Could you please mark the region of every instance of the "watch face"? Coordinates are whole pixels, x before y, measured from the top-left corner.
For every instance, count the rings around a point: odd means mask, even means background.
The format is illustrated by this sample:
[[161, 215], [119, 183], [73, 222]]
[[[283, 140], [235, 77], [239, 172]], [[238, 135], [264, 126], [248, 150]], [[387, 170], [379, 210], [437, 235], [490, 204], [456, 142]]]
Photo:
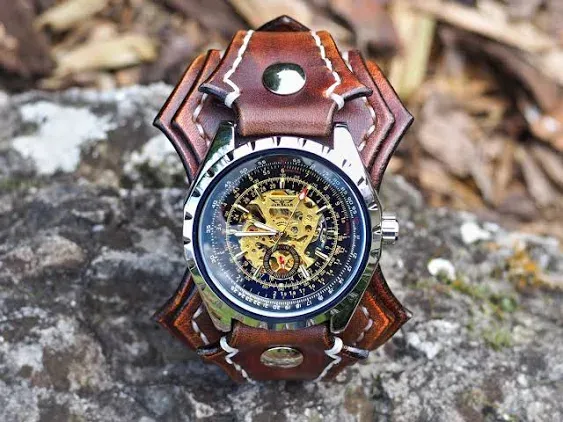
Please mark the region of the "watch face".
[[357, 188], [340, 169], [324, 159], [306, 152], [288, 149], [275, 149], [270, 151], [250, 155], [235, 162], [220, 173], [204, 193], [197, 211], [194, 232], [196, 261], [200, 272], [214, 292], [242, 313], [265, 320], [286, 321], [313, 316], [333, 306], [349, 292], [365, 268], [369, 249], [370, 222], [365, 204]]

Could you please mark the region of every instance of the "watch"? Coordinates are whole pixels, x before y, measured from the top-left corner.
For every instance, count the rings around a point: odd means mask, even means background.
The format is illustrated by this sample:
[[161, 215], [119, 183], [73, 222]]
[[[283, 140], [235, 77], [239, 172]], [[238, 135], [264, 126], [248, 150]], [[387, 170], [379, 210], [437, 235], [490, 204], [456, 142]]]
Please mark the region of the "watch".
[[392, 214], [384, 213], [377, 193], [386, 167], [401, 138], [413, 120], [374, 61], [365, 61], [358, 51], [339, 52], [329, 32], [313, 31], [284, 15], [257, 29], [237, 32], [224, 54], [213, 49], [193, 60], [154, 121], [175, 146], [191, 183], [183, 211], [183, 241], [188, 267], [177, 291], [156, 314], [156, 320], [206, 361], [222, 367], [235, 381], [294, 380], [331, 380], [344, 368], [367, 357], [369, 351], [380, 347], [409, 319], [409, 313], [390, 292], [378, 263], [382, 247], [398, 238], [398, 222]]

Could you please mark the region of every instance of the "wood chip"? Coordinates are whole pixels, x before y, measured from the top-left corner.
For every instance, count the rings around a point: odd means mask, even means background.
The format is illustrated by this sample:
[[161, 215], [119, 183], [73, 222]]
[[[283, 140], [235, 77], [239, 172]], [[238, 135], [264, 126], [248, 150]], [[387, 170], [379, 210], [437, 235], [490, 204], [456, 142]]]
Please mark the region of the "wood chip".
[[364, 51], [372, 51], [379, 55], [389, 55], [397, 52], [400, 48], [400, 42], [392, 21], [386, 9], [387, 0], [355, 0], [352, 8], [349, 0], [330, 0], [329, 3], [330, 10], [339, 17], [354, 31], [356, 40], [357, 47]]
[[292, 17], [301, 23], [306, 26], [310, 26], [313, 18], [313, 13], [309, 6], [305, 1], [299, 0], [269, 0], [266, 2], [262, 0], [228, 0], [242, 17], [254, 28], [256, 28], [269, 21], [281, 15], [287, 15]]
[[39, 28], [47, 26], [54, 31], [59, 32], [67, 30], [92, 17], [103, 10], [108, 4], [110, 0], [67, 0], [49, 9], [37, 18], [36, 24]]
[[[420, 162], [419, 181], [422, 187], [428, 191], [437, 193], [441, 195], [445, 195], [451, 198], [451, 206], [457, 208], [474, 210], [484, 208], [484, 204], [480, 197], [470, 188], [466, 184], [455, 179], [445, 170], [441, 164], [433, 160], [423, 159]], [[439, 206], [444, 204], [440, 204], [435, 202], [434, 205]]]
[[535, 66], [545, 75], [557, 82], [558, 84], [563, 85], [563, 73], [561, 70], [563, 67], [563, 49], [557, 49], [545, 53], [545, 54], [536, 55], [528, 54], [524, 56], [529, 63]]
[[537, 219], [540, 215], [538, 209], [530, 197], [524, 189], [516, 187], [508, 191], [504, 199], [497, 208], [497, 211], [504, 217], [503, 220], [509, 215], [517, 217], [521, 221], [531, 221]]
[[399, 37], [403, 48], [401, 54], [395, 57], [392, 62], [390, 70], [390, 81], [401, 98], [408, 99], [419, 87], [422, 83], [426, 75], [428, 63], [435, 31], [435, 20], [427, 15], [417, 12], [405, 3], [400, 1], [393, 4], [392, 11], [392, 18], [398, 31]]
[[223, 36], [228, 38], [232, 37], [237, 30], [242, 29], [246, 29], [247, 25], [237, 14], [233, 12], [231, 5], [227, 2], [223, 0], [163, 0], [162, 3], [168, 8], [178, 12], [188, 18], [195, 19], [206, 28], [213, 31], [219, 31]]
[[503, 153], [500, 158], [496, 171], [495, 171], [493, 180], [494, 186], [494, 196], [493, 203], [499, 205], [505, 198], [507, 196], [509, 183], [512, 181], [514, 173], [514, 161], [515, 145], [511, 138], [504, 139]]
[[492, 173], [492, 165], [488, 162], [483, 151], [478, 151], [475, 155], [474, 159], [470, 161], [470, 169], [472, 177], [478, 188], [483, 198], [490, 203], [494, 203], [494, 193]]
[[501, 4], [490, 1], [479, 1], [480, 8], [474, 8], [461, 5], [453, 2], [438, 0], [425, 0], [424, 2], [411, 0], [411, 4], [415, 7], [457, 27], [473, 32], [532, 53], [546, 51], [558, 47], [553, 39], [528, 22], [513, 22], [507, 19], [506, 12]]
[[451, 173], [459, 177], [468, 177], [471, 172], [471, 162], [476, 159], [477, 155], [475, 146], [472, 141], [471, 137], [477, 130], [474, 121], [463, 110], [456, 110], [454, 104], [445, 102], [443, 97], [436, 95], [426, 101], [422, 111], [422, 117], [418, 134], [420, 144], [424, 150], [444, 164]]
[[419, 180], [420, 184], [426, 189], [445, 195], [451, 195], [454, 183], [453, 178], [444, 169], [442, 165], [433, 160], [422, 159], [419, 164], [420, 165]]
[[528, 55], [523, 54], [515, 50], [502, 45], [490, 42], [483, 42], [479, 40], [475, 40], [477, 47], [497, 60], [502, 69], [518, 79], [518, 81], [530, 91], [543, 110], [551, 110], [561, 99], [561, 90], [556, 80], [546, 76], [537, 60], [537, 55], [535, 61]]
[[539, 144], [533, 144], [530, 149], [536, 159], [542, 166], [547, 175], [561, 188], [563, 188], [563, 159], [562, 155], [547, 147]]
[[557, 197], [557, 193], [547, 178], [542, 171], [540, 166], [536, 163], [531, 154], [522, 147], [518, 147], [516, 151], [516, 157], [521, 167], [528, 191], [539, 206], [546, 206], [554, 203]]
[[543, 0], [507, 0], [507, 12], [509, 17], [513, 19], [531, 19], [535, 14], [543, 2]]
[[4, 3], [0, 8], [0, 67], [12, 74], [25, 78], [29, 78], [48, 74], [55, 67], [50, 55], [46, 37], [33, 28], [33, 15], [29, 7], [20, 2], [10, 1]]
[[58, 66], [56, 70], [56, 75], [62, 75], [74, 72], [79, 72], [89, 70], [116, 69], [141, 63], [154, 60], [157, 55], [157, 48], [154, 40], [143, 35], [131, 34], [125, 34], [106, 41], [91, 42], [80, 46], [73, 50], [61, 55], [58, 59]]

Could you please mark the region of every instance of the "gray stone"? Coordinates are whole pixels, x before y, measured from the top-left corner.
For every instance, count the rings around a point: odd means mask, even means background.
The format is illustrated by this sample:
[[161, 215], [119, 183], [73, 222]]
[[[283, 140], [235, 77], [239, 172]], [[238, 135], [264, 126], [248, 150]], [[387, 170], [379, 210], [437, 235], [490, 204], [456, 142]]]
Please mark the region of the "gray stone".
[[[387, 345], [371, 354], [367, 362], [347, 370], [333, 383], [272, 382], [255, 385], [235, 385], [217, 368], [205, 365], [150, 319], [152, 314], [173, 292], [184, 270], [181, 241], [181, 207], [186, 188], [183, 172], [173, 149], [150, 124], [171, 87], [158, 85], [103, 93], [75, 90], [57, 94], [34, 92], [1, 99], [2, 133], [0, 145], [0, 421], [276, 421], [563, 421], [563, 305], [561, 286], [563, 257], [556, 240], [509, 232], [466, 213], [426, 208], [420, 194], [400, 177], [388, 176], [382, 198], [389, 209], [396, 210], [402, 224], [402, 239], [383, 253], [382, 265], [393, 291], [415, 316]], [[455, 270], [453, 278], [428, 273], [428, 262], [437, 258], [449, 261]], [[468, 241], [467, 225], [480, 235]]]

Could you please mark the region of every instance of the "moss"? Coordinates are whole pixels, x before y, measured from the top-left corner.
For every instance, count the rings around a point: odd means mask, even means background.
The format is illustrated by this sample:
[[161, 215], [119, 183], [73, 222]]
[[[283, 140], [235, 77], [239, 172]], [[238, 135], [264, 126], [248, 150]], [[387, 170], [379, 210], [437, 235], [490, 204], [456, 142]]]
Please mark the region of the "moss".
[[39, 180], [35, 179], [10, 178], [9, 178], [0, 179], [0, 191], [5, 192], [20, 191], [18, 190], [28, 189], [32, 187], [38, 187], [42, 184]]
[[473, 299], [486, 300], [490, 297], [491, 293], [489, 288], [485, 285], [481, 284], [470, 284], [458, 278], [450, 283], [452, 289], [459, 292], [469, 296], [473, 298]]
[[498, 326], [483, 331], [483, 337], [488, 346], [492, 348], [497, 351], [512, 346], [512, 334], [506, 327]]
[[475, 388], [471, 388], [471, 389], [463, 391], [457, 397], [458, 408], [467, 420], [489, 420], [489, 417], [493, 417], [494, 420], [501, 420], [509, 422], [515, 422], [520, 420], [516, 415], [500, 412], [500, 407], [497, 402], [489, 397], [486, 392], [481, 389]]
[[413, 286], [413, 288], [417, 290], [425, 290], [431, 288], [435, 288], [433, 287], [437, 284], [436, 283], [433, 278], [427, 278], [417, 281]]
[[490, 303], [499, 311], [505, 313], [512, 313], [516, 311], [518, 307], [518, 303], [516, 298], [511, 296], [506, 295], [492, 294], [489, 299]]

